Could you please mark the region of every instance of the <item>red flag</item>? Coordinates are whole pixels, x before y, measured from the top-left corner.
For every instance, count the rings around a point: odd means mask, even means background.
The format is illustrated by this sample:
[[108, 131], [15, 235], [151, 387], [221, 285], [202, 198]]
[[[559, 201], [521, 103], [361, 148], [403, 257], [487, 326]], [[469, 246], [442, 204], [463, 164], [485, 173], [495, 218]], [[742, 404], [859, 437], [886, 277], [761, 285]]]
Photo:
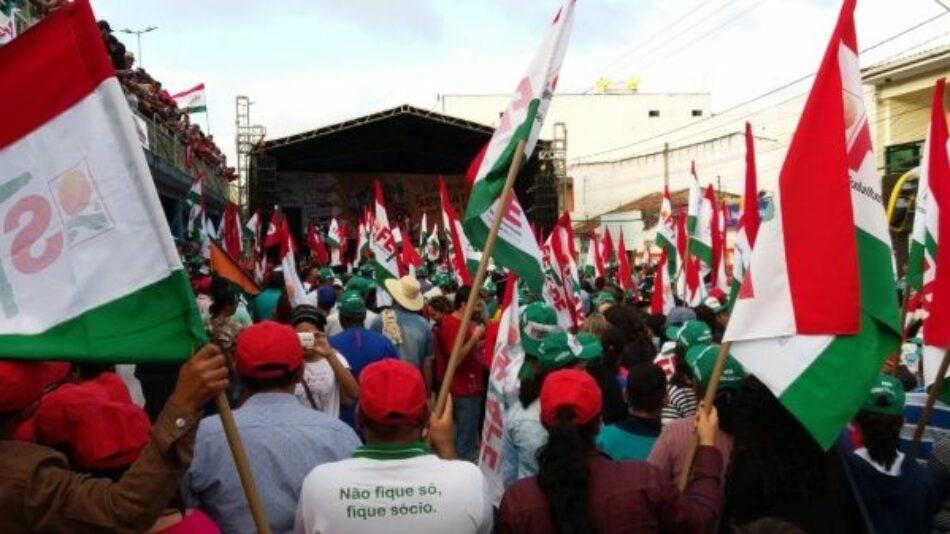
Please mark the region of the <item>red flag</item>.
[[268, 248], [279, 245], [284, 246], [281, 239], [283, 235], [282, 220], [279, 208], [276, 207], [271, 217], [264, 241], [263, 248]]
[[286, 217], [282, 215], [279, 222], [280, 255], [282, 259], [287, 253], [289, 247], [295, 254], [299, 249], [290, 231], [289, 225]]
[[651, 314], [658, 315], [667, 313], [674, 305], [672, 292], [670, 282], [667, 278], [667, 256], [666, 249], [662, 248], [660, 259], [656, 266], [655, 270], [652, 299], [651, 300]]
[[610, 265], [615, 256], [614, 244], [611, 235], [609, 231], [609, 227], [605, 226], [605, 232], [602, 241], [601, 254], [603, 262], [606, 268]]
[[745, 230], [750, 247], [754, 247], [760, 224], [760, 218], [758, 206], [757, 174], [754, 147], [754, 140], [750, 123], [747, 122], [745, 135], [746, 147], [746, 174], [742, 213], [739, 223]]
[[574, 239], [572, 224], [569, 213], [566, 210], [559, 219], [557, 223], [567, 234], [568, 247], [568, 251], [572, 259], [576, 262], [578, 259], [578, 253]]
[[412, 241], [409, 237], [408, 228], [403, 228], [402, 253], [402, 261], [407, 267], [410, 266], [417, 268], [421, 267], [423, 263], [422, 259], [414, 247]]
[[725, 212], [723, 206], [715, 202], [715, 194], [710, 184], [708, 191], [712, 196], [713, 200], [712, 206], [713, 208], [711, 227], [712, 251], [712, 278], [711, 276], [712, 287], [719, 287], [724, 289], [728, 289], [725, 271], [724, 259], [725, 237], [723, 225], [724, 221], [721, 215]]
[[488, 148], [490, 141], [490, 139], [479, 151], [471, 161], [465, 173], [465, 186], [467, 191], [470, 191]]
[[232, 202], [228, 202], [224, 214], [223, 235], [221, 237], [225, 250], [233, 257], [240, 258], [242, 254], [241, 247], [241, 235], [240, 222], [237, 205]]
[[440, 176], [438, 184], [440, 192], [443, 216], [443, 224], [448, 226], [447, 230], [451, 243], [451, 254], [447, 254], [450, 265], [465, 285], [471, 285], [472, 279], [467, 267], [462, 246], [461, 240], [458, 234], [458, 217], [450, 201], [444, 178]]
[[308, 247], [311, 251], [315, 263], [321, 266], [326, 265], [329, 261], [329, 253], [324, 242], [316, 228], [316, 226], [312, 221], [308, 226], [308, 234], [307, 239]]
[[631, 267], [628, 259], [624, 241], [623, 231], [621, 227], [619, 236], [617, 260], [618, 262], [618, 275], [620, 287], [626, 290], [635, 290], [636, 287], [633, 280]]
[[924, 325], [923, 341], [925, 345], [946, 349], [950, 344], [950, 156], [948, 156], [948, 128], [943, 103], [945, 79], [941, 77], [937, 82], [932, 110], [931, 131], [928, 159], [930, 163], [929, 176], [929, 187], [938, 211], [937, 218], [937, 245], [932, 297], [928, 309], [929, 314]]

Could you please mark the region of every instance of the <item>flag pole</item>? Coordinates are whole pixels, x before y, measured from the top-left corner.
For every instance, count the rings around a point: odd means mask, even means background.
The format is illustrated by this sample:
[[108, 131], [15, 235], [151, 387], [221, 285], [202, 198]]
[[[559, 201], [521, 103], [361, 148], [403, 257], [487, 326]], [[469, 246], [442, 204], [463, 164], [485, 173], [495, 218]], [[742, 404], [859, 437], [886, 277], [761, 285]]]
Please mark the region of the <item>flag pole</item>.
[[522, 139], [517, 143], [514, 154], [490, 229], [475, 276], [472, 282], [472, 289], [466, 302], [458, 333], [455, 338], [437, 399], [435, 409], [435, 414], [442, 414], [450, 388], [451, 382], [459, 362], [460, 350], [465, 340], [472, 314], [479, 295], [478, 289], [483, 283], [494, 246], [509, 198], [516, 178], [523, 163], [526, 140]]
[[270, 534], [271, 531], [261, 499], [252, 474], [245, 450], [234, 420], [233, 414], [225, 394], [221, 392], [215, 398], [215, 402], [222, 424], [248, 504], [254, 523], [259, 534]]
[[924, 409], [914, 431], [913, 437], [907, 453], [910, 460], [915, 459], [924, 430], [930, 420], [935, 403], [937, 398], [941, 392], [944, 378], [950, 365], [950, 346], [945, 351], [936, 375], [936, 379], [930, 389]]
[[[731, 341], [722, 343], [707, 387], [703, 399], [701, 408], [707, 416], [712, 408], [718, 386], [731, 346]], [[695, 455], [698, 445], [698, 436], [694, 434], [687, 448], [682, 470], [677, 481], [677, 485], [681, 492], [684, 490], [689, 480]]]

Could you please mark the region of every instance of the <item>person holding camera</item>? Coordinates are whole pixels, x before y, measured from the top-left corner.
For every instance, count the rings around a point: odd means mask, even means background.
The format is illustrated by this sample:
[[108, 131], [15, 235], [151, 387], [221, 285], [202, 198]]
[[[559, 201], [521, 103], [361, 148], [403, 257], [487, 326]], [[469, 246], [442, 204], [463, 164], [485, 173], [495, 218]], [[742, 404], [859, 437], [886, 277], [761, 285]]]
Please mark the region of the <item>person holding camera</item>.
[[295, 388], [294, 394], [300, 403], [336, 418], [340, 417], [340, 404], [351, 405], [359, 398], [359, 386], [350, 369], [350, 365], [344, 356], [330, 346], [325, 331], [326, 320], [316, 307], [304, 304], [294, 307], [291, 322], [296, 331], [304, 351], [304, 370], [302, 378]]
[[[274, 532], [292, 532], [296, 507], [303, 478], [316, 466], [350, 457], [361, 443], [354, 431], [338, 419], [301, 405], [292, 394], [304, 371], [303, 347], [294, 327], [264, 320], [244, 330], [237, 337], [235, 359], [237, 374], [243, 385], [244, 402], [233, 413], [268, 518]], [[202, 509], [224, 532], [252, 534], [256, 531], [219, 416], [212, 416], [201, 420], [195, 441], [194, 458], [184, 480], [184, 499], [186, 507]]]

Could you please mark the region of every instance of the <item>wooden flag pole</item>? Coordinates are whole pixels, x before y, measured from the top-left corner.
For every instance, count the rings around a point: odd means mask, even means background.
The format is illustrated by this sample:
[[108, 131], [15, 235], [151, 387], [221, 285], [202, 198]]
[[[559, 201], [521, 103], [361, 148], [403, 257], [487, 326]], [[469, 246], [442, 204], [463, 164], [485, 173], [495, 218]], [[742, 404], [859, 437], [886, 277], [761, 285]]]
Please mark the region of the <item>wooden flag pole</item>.
[[215, 402], [222, 424], [249, 507], [255, 525], [259, 534], [270, 534], [271, 530], [249, 464], [244, 447], [236, 426], [234, 418], [225, 393], [221, 392], [215, 398]]
[[435, 409], [435, 414], [442, 414], [447, 398], [455, 371], [459, 363], [460, 350], [464, 343], [474, 308], [479, 296], [479, 289], [483, 283], [497, 236], [514, 183], [522, 165], [524, 158], [525, 142], [522, 138], [517, 144], [496, 211], [495, 211], [490, 229], [475, 276], [472, 282], [472, 288], [464, 309], [458, 334], [455, 338], [437, 399]]
[[[705, 392], [701, 409], [708, 415], [712, 408], [721, 375], [724, 369], [725, 365], [731, 346], [731, 342], [725, 342], [720, 347], [710, 380]], [[677, 483], [679, 490], [683, 492], [689, 480], [695, 455], [698, 445], [698, 436], [694, 435], [688, 446], [684, 460], [683, 467], [678, 479]]]
[[913, 437], [907, 453], [910, 460], [915, 459], [924, 430], [930, 420], [935, 402], [941, 392], [944, 378], [950, 365], [950, 346], [945, 351], [936, 375], [936, 379], [929, 392], [925, 406], [920, 418], [915, 429]]

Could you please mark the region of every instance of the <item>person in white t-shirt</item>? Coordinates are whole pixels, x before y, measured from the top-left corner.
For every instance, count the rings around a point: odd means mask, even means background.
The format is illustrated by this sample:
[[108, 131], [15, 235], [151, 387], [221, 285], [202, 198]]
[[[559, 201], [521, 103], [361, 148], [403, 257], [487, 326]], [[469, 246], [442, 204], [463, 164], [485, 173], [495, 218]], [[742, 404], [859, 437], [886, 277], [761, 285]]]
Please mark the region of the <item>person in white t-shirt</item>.
[[[352, 458], [319, 466], [309, 473], [302, 484], [294, 531], [299, 534], [406, 532], [417, 534], [446, 532], [451, 534], [488, 533], [492, 531], [493, 513], [487, 482], [478, 467], [468, 462], [455, 460], [451, 398], [439, 418], [429, 412], [426, 391], [420, 370], [398, 359], [387, 359], [365, 366], [360, 375], [361, 397], [356, 416], [356, 423], [367, 443], [355, 451]], [[428, 446], [422, 439], [424, 429], [429, 440]]]
[[304, 405], [323, 412], [335, 418], [339, 418], [341, 402], [349, 406], [359, 398], [359, 386], [350, 370], [350, 366], [344, 356], [330, 347], [325, 332], [326, 320], [316, 307], [308, 305], [299, 305], [293, 309], [291, 322], [301, 339], [304, 349], [305, 364], [302, 379], [295, 387], [294, 396]]

